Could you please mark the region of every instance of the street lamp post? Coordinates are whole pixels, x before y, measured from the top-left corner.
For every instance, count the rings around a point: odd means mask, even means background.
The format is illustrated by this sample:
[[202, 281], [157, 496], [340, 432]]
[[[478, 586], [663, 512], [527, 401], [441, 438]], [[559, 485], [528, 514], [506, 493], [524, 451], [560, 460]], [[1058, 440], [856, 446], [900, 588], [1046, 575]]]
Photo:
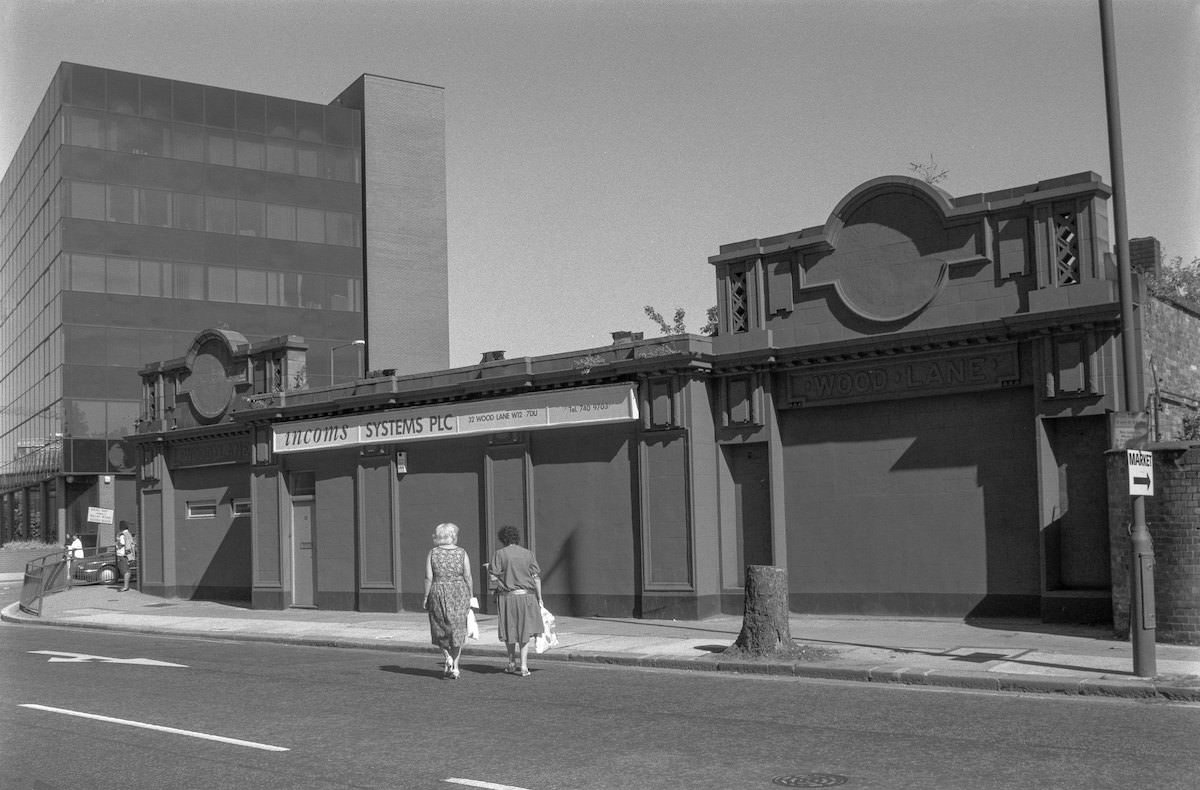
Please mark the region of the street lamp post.
[[[333, 346], [330, 350], [330, 368], [331, 386], [336, 383], [336, 376], [334, 372], [334, 352], [338, 349], [353, 346], [362, 347], [366, 345], [364, 339], [357, 339], [350, 342]], [[361, 377], [361, 370], [358, 370], [356, 375]]]
[[[1111, 0], [1099, 0], [1101, 35], [1107, 116], [1120, 303], [1125, 410], [1136, 411], [1141, 409], [1140, 370], [1136, 344], [1131, 271], [1126, 214], [1123, 158], [1112, 8]], [[1151, 537], [1146, 523], [1144, 496], [1137, 495], [1132, 498], [1132, 516], [1130, 529], [1131, 579], [1130, 633], [1133, 652], [1134, 674], [1140, 677], [1156, 676], [1156, 624], [1153, 579], [1154, 556]]]

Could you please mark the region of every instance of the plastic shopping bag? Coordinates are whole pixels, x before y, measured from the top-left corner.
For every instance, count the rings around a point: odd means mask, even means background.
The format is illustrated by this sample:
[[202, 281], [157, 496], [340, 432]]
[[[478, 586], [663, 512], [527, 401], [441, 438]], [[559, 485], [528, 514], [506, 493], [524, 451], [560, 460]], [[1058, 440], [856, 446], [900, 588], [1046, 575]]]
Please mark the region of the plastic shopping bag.
[[556, 632], [556, 621], [554, 615], [542, 605], [541, 610], [541, 615], [543, 623], [543, 633], [535, 636], [534, 641], [535, 652], [539, 654], [543, 653], [552, 648], [558, 646], [558, 638]]
[[469, 607], [467, 613], [467, 638], [478, 640], [480, 637], [478, 622], [474, 611], [479, 605], [477, 598], [471, 597]]

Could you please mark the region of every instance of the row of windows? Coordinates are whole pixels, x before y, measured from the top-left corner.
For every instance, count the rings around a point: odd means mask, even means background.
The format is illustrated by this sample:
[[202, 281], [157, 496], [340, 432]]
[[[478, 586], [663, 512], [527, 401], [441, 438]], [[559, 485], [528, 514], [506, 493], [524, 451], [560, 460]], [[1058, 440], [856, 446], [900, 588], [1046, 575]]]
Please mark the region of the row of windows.
[[[186, 519], [211, 519], [216, 517], [218, 512], [218, 504], [216, 500], [210, 499], [206, 500], [190, 500], [186, 502]], [[250, 500], [245, 498], [237, 498], [230, 501], [230, 517], [249, 516], [252, 511]]]
[[315, 309], [362, 312], [362, 282], [356, 278], [244, 268], [73, 253], [69, 255], [66, 289], [76, 291]]
[[213, 130], [185, 124], [170, 124], [142, 118], [114, 116], [75, 110], [67, 118], [66, 142], [71, 145], [148, 156], [163, 157], [217, 165], [267, 171], [349, 182], [360, 181], [360, 155], [356, 149], [271, 138], [258, 135]]
[[356, 214], [230, 198], [88, 182], [70, 182], [69, 215], [75, 218], [119, 222], [189, 230], [356, 247], [361, 245], [361, 228]]
[[125, 114], [179, 121], [343, 145], [353, 145], [358, 136], [359, 112], [338, 106], [329, 106], [144, 75], [113, 71], [70, 63], [66, 68], [68, 78], [63, 97], [67, 103]]
[[115, 401], [71, 399], [67, 401], [66, 415], [67, 430], [72, 437], [87, 438], [119, 438], [133, 433], [140, 410], [140, 404], [136, 401]]

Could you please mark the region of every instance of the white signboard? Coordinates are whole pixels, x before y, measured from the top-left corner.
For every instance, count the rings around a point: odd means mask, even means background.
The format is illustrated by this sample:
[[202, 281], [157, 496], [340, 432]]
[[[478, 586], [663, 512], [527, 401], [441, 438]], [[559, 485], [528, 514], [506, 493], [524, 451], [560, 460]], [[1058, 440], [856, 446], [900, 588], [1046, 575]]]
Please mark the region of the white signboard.
[[275, 454], [345, 447], [430, 440], [468, 435], [637, 420], [638, 412], [635, 386], [630, 383], [611, 386], [554, 391], [509, 398], [433, 405], [376, 412], [339, 418], [281, 423], [273, 426], [273, 447]]
[[89, 507], [87, 517], [88, 522], [92, 522], [111, 525], [113, 522], [113, 510], [104, 508], [94, 507]]
[[1153, 467], [1153, 457], [1151, 452], [1138, 450], [1127, 450], [1127, 461], [1130, 496], [1153, 496], [1154, 492]]

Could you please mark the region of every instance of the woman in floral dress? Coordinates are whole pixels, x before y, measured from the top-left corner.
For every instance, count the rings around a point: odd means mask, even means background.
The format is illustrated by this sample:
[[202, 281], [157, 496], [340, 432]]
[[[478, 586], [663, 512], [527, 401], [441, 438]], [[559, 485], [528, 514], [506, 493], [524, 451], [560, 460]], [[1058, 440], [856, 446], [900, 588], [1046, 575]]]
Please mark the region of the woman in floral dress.
[[424, 607], [428, 613], [432, 643], [442, 649], [444, 657], [444, 677], [456, 679], [460, 677], [459, 662], [462, 648], [467, 638], [467, 617], [473, 586], [469, 559], [466, 551], [457, 545], [458, 527], [452, 523], [441, 523], [434, 529], [434, 546], [428, 554], [426, 562]]

